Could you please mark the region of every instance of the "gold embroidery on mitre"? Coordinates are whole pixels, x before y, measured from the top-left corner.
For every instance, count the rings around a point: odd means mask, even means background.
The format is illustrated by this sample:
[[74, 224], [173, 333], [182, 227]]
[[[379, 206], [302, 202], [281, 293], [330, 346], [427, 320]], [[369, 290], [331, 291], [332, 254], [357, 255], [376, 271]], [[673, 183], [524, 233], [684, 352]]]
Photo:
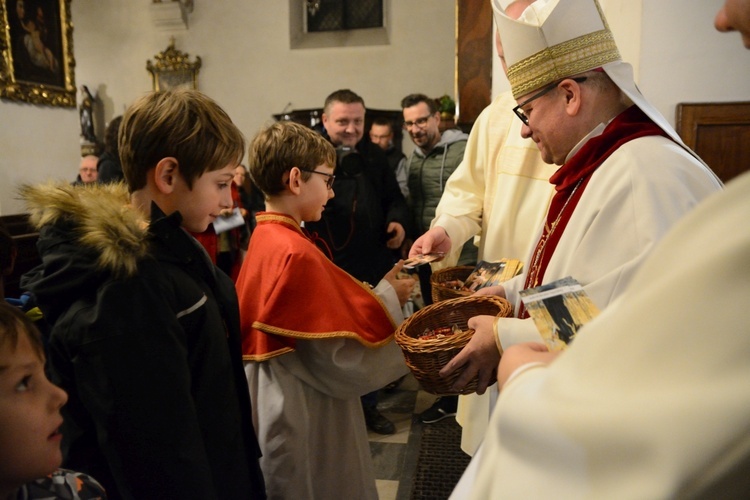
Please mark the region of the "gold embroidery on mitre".
[[531, 92], [561, 79], [600, 67], [605, 64], [621, 60], [620, 54], [610, 30], [606, 29], [587, 34], [545, 49], [508, 67], [507, 75], [511, 85], [513, 95], [516, 99]]

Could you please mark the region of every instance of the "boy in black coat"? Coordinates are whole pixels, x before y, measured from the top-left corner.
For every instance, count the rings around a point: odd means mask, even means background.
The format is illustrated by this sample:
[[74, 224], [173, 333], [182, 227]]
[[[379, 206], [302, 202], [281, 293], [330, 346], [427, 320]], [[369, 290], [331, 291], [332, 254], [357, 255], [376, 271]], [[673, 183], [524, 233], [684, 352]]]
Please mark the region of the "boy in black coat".
[[65, 466], [88, 473], [103, 483], [111, 498], [193, 498], [210, 499], [265, 498], [264, 481], [258, 464], [259, 450], [252, 426], [248, 390], [241, 362], [238, 305], [232, 281], [212, 265], [202, 248], [186, 231], [203, 232], [223, 208], [231, 207], [231, 179], [243, 156], [245, 139], [218, 104], [196, 91], [185, 89], [148, 94], [133, 104], [123, 117], [118, 143], [127, 187], [117, 184], [85, 189], [63, 185], [25, 186], [21, 190], [40, 233], [39, 247], [43, 264], [25, 276], [24, 288], [35, 293], [47, 319], [53, 326], [49, 341], [49, 359], [54, 376], [70, 397], [65, 410], [64, 442]]

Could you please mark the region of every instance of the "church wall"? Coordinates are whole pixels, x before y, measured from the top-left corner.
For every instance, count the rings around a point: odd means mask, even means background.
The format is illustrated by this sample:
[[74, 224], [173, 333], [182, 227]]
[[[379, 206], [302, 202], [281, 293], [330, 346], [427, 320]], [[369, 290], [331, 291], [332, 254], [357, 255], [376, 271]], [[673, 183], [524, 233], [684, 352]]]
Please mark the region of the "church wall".
[[[327, 93], [346, 86], [361, 94], [370, 108], [398, 109], [400, 98], [417, 90], [431, 95], [454, 94], [455, 52], [455, 0], [390, 0], [390, 45], [338, 48], [290, 50], [289, 40], [290, 1], [268, 1], [224, 0], [220, 2], [197, 0], [187, 29], [171, 33], [158, 30], [151, 19], [149, 0], [72, 0], [77, 86], [85, 84], [102, 100], [102, 118], [96, 129], [101, 134], [104, 122], [123, 112], [128, 104], [152, 86], [145, 62], [166, 48], [172, 35], [178, 49], [203, 59], [198, 86], [223, 106], [248, 138], [290, 102], [293, 109], [320, 107]], [[600, 0], [625, 58], [634, 64], [640, 89], [673, 124], [677, 102], [750, 100], [750, 84], [740, 63], [749, 56], [734, 35], [723, 36], [714, 31], [712, 18], [724, 0]], [[1, 100], [0, 105], [0, 215], [22, 212], [24, 207], [14, 196], [18, 183], [75, 178], [80, 154], [78, 110], [31, 105]], [[493, 95], [508, 87], [495, 57]]]
[[[87, 85], [102, 102], [104, 122], [122, 113], [133, 100], [152, 87], [145, 63], [168, 46], [170, 35], [175, 37], [177, 49], [202, 58], [198, 87], [222, 105], [249, 140], [264, 123], [288, 106], [298, 109], [320, 107], [329, 93], [340, 88], [350, 88], [362, 96], [369, 108], [398, 109], [401, 98], [412, 92], [423, 92], [430, 95], [454, 94], [455, 62], [455, 0], [391, 0], [389, 17], [390, 45], [303, 49], [291, 50], [289, 38], [290, 2], [279, 0], [268, 1], [224, 0], [217, 2], [197, 0], [187, 30], [169, 32], [157, 30], [151, 18], [149, 0], [72, 0], [76, 86]], [[78, 113], [76, 109], [35, 106], [2, 100], [0, 105], [0, 211], [2, 215], [23, 212], [23, 206], [15, 197], [15, 185], [24, 182], [40, 182], [49, 178], [73, 180], [77, 173], [80, 154]]]

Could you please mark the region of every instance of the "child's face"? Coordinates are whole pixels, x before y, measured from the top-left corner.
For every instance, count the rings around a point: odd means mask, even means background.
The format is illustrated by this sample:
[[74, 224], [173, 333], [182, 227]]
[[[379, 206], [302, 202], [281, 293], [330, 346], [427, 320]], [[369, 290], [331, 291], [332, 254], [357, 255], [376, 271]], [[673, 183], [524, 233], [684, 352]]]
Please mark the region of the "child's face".
[[334, 190], [328, 188], [327, 183], [330, 177], [321, 174], [333, 174], [333, 168], [324, 163], [312, 169], [314, 173], [310, 173], [311, 177], [304, 183], [304, 188], [301, 194], [303, 201], [301, 204], [302, 209], [301, 220], [311, 222], [320, 221], [323, 211], [328, 200], [334, 197]]
[[15, 351], [9, 343], [0, 348], [0, 484], [4, 487], [23, 484], [37, 478], [44, 477], [59, 467], [62, 462], [60, 447], [62, 436], [59, 429], [63, 422], [60, 410], [67, 400], [67, 394], [48, 380], [45, 374], [43, 363], [25, 334], [20, 334]]
[[200, 233], [206, 230], [209, 224], [215, 220], [223, 209], [227, 209], [232, 207], [231, 187], [236, 165], [230, 164], [221, 169], [206, 172], [194, 181], [192, 190], [188, 189], [187, 185], [181, 177], [175, 191], [175, 208], [180, 211], [183, 218], [182, 226], [192, 232]]

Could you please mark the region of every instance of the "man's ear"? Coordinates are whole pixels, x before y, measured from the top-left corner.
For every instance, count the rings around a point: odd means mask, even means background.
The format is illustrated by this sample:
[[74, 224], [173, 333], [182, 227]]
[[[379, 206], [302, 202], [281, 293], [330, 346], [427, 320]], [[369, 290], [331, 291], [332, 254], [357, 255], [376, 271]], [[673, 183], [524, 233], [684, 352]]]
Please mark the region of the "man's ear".
[[571, 79], [567, 79], [560, 83], [560, 87], [564, 94], [566, 101], [566, 111], [569, 116], [574, 116], [578, 114], [580, 110], [582, 102], [581, 99], [581, 95], [582, 91], [579, 83]]
[[178, 176], [180, 175], [179, 168], [179, 163], [177, 159], [173, 157], [167, 157], [160, 160], [155, 167], [154, 177], [155, 185], [159, 191], [165, 194], [170, 194], [174, 190]]

